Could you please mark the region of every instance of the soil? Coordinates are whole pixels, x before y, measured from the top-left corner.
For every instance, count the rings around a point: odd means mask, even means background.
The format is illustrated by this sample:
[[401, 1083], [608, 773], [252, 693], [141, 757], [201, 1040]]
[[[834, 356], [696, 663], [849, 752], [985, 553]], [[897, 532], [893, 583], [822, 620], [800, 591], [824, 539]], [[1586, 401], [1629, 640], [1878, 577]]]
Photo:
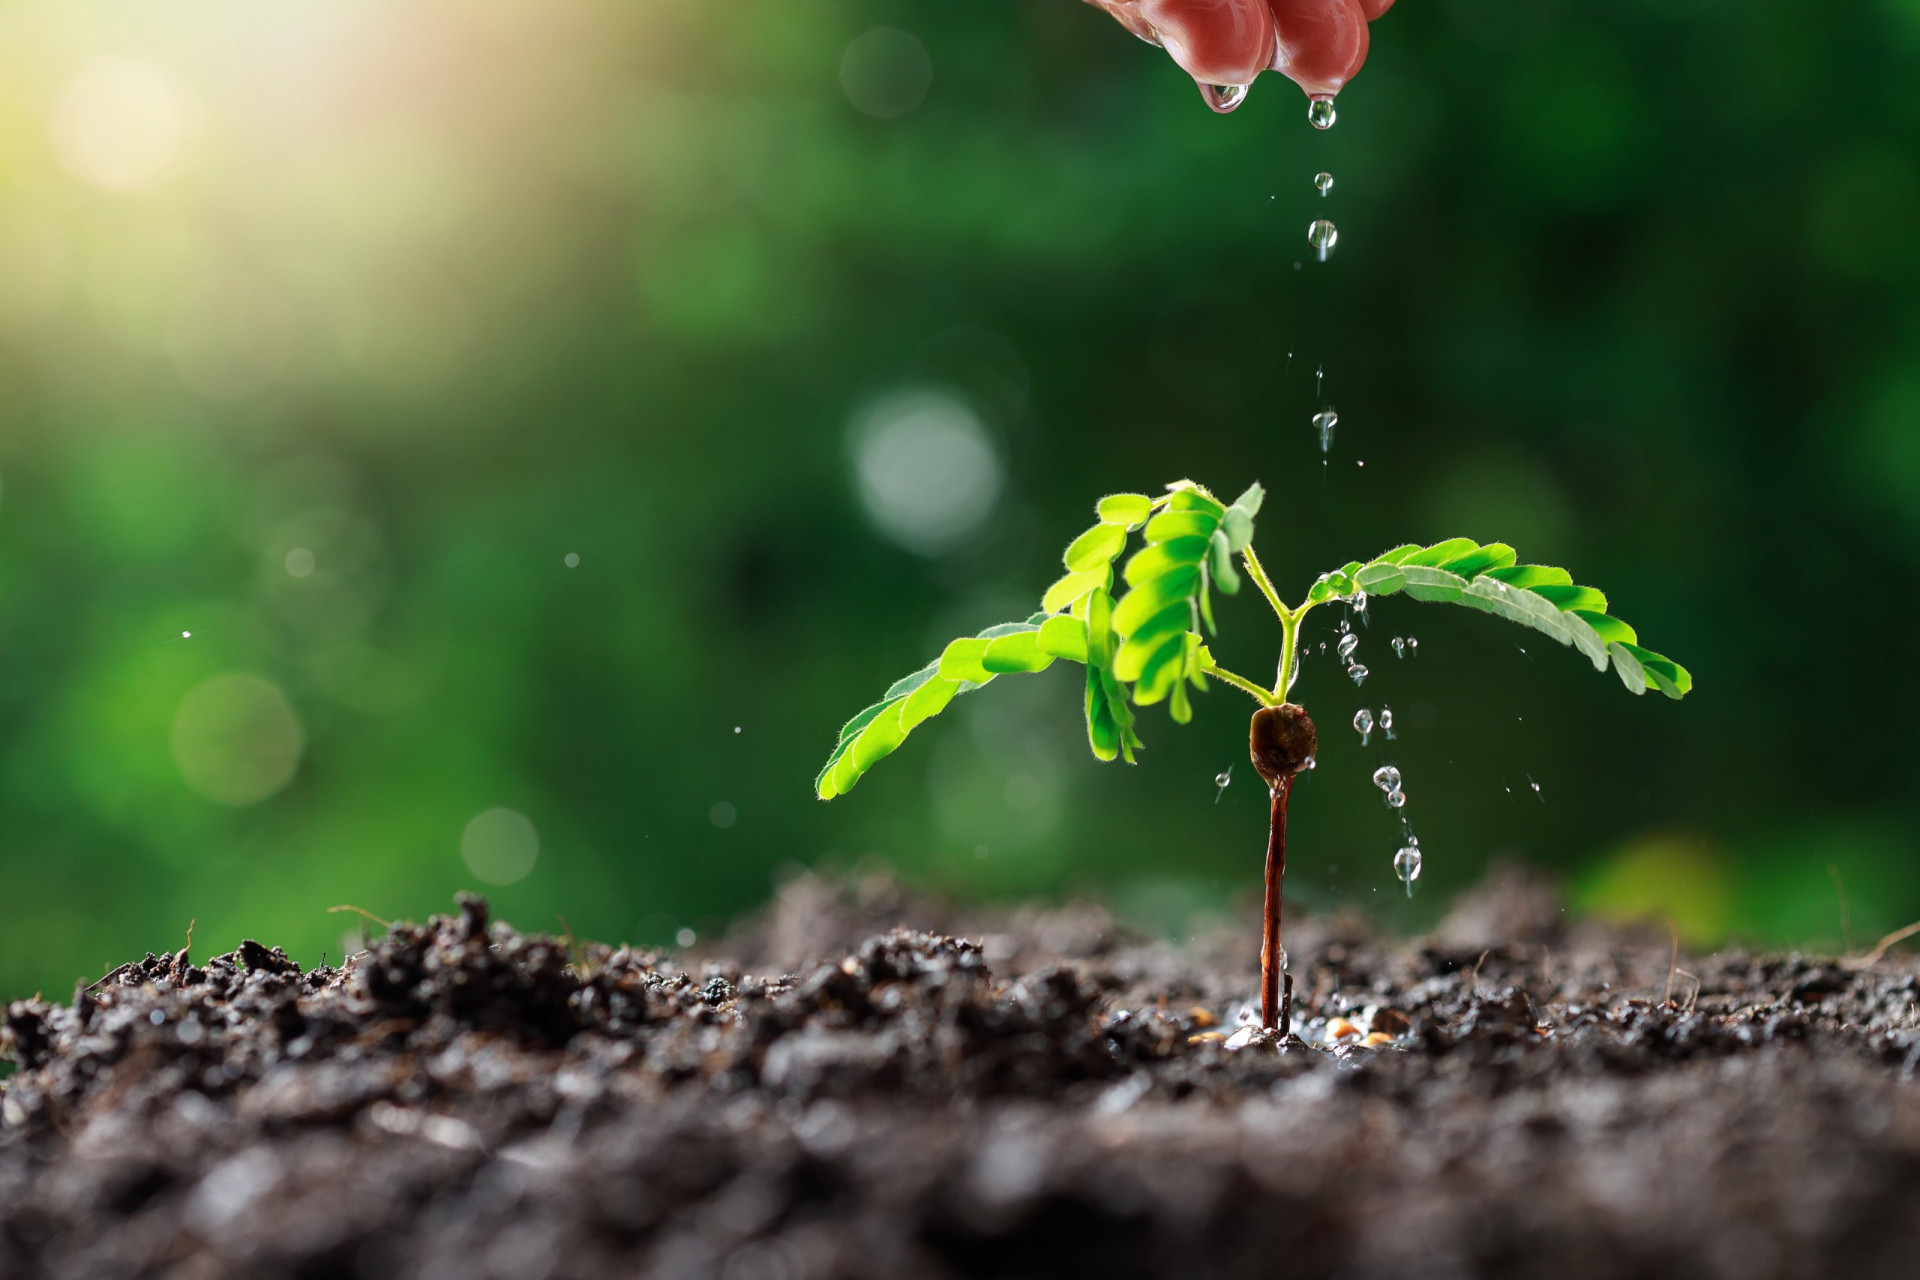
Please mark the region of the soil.
[[212, 960], [149, 954], [56, 1006], [33, 1000], [9, 1006], [0, 1043], [19, 1066], [0, 1094], [0, 1276], [714, 1277], [718, 1280], [811, 1280], [818, 1277], [1297, 1276], [1910, 1276], [1920, 1251], [1920, 966], [1897, 954], [1875, 962], [1733, 953], [1674, 961], [1666, 937], [1571, 923], [1549, 891], [1510, 873], [1463, 901], [1431, 937], [1385, 941], [1357, 917], [1309, 918], [1289, 926], [1297, 1038], [1287, 1046], [1226, 1047], [1257, 984], [1258, 923], [1241, 919], [1179, 945], [1129, 936], [1096, 906], [970, 913], [905, 899], [885, 876], [792, 880], [771, 909], [702, 956], [576, 946], [493, 923], [478, 899], [423, 925], [403, 924], [339, 967], [305, 970], [253, 941]]

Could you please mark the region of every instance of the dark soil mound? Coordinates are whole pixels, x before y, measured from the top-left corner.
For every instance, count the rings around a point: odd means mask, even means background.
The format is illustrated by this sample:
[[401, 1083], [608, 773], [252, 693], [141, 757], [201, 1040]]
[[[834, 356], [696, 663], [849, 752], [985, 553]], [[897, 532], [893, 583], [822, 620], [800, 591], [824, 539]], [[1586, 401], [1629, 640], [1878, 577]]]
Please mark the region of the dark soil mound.
[[806, 877], [712, 961], [567, 945], [489, 923], [483, 903], [393, 933], [339, 967], [305, 971], [258, 943], [197, 966], [183, 953], [130, 964], [60, 1008], [27, 1001], [9, 1007], [0, 1043], [19, 1064], [0, 1105], [0, 1275], [593, 1277], [645, 1275], [790, 1280], [820, 1277], [1269, 1276], [1908, 1276], [1920, 1254], [1920, 979], [1905, 958], [1872, 965], [1732, 953], [1671, 967], [1665, 939], [1566, 927], [1557, 903], [1519, 880], [1492, 884], [1428, 939], [1383, 943], [1352, 919], [1307, 920], [1290, 932], [1299, 1043], [1232, 1050], [1223, 1043], [1256, 985], [1254, 926], [1175, 946], [1126, 938], [1094, 908], [963, 917], [901, 902], [881, 878], [833, 886]]

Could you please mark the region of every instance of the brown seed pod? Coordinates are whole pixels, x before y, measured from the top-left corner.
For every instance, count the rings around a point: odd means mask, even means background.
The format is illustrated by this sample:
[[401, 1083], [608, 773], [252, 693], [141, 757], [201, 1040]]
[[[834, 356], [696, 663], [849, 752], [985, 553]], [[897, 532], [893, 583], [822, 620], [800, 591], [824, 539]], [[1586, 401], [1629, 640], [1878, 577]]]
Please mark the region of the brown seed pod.
[[1317, 737], [1313, 721], [1299, 705], [1287, 704], [1281, 706], [1262, 708], [1252, 718], [1250, 734], [1250, 755], [1255, 768], [1271, 787], [1278, 786], [1281, 781], [1305, 770], [1317, 750]]

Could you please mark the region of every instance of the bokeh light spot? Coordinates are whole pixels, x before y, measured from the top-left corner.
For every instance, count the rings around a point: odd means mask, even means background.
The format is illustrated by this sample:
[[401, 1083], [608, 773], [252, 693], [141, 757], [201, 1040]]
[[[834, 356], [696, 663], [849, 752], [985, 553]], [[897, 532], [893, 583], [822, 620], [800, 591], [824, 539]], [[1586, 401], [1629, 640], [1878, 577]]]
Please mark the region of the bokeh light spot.
[[975, 533], [992, 512], [1002, 486], [1002, 464], [996, 446], [972, 408], [950, 393], [934, 388], [914, 388], [881, 396], [855, 415], [851, 435], [859, 496], [874, 524], [888, 539], [922, 555], [936, 555], [955, 549]]
[[166, 75], [151, 63], [133, 57], [107, 56], [88, 62], [70, 84], [55, 114], [52, 129], [53, 149], [71, 175], [94, 186], [113, 191], [132, 191], [160, 176], [178, 155], [185, 137], [185, 113], [178, 93]]
[[727, 829], [733, 826], [737, 820], [738, 815], [736, 807], [732, 803], [725, 801], [721, 801], [714, 804], [710, 811], [710, 820], [713, 826], [720, 829]]
[[304, 729], [286, 697], [274, 683], [254, 675], [229, 673], [212, 677], [191, 690], [178, 706], [172, 725], [170, 749], [183, 779], [193, 791], [214, 802], [235, 808], [257, 804], [282, 790], [293, 778], [305, 747]]
[[316, 561], [314, 553], [306, 547], [294, 547], [286, 553], [284, 560], [285, 569], [289, 575], [297, 579], [309, 577], [315, 571]]
[[492, 885], [508, 885], [525, 878], [534, 868], [540, 849], [538, 834], [531, 820], [515, 810], [502, 807], [485, 811], [468, 822], [461, 838], [461, 853], [468, 869], [479, 880]]
[[924, 44], [913, 34], [893, 27], [879, 27], [865, 33], [849, 43], [843, 56], [840, 71], [842, 85], [851, 104], [863, 113], [883, 119], [899, 118], [923, 103], [933, 82], [933, 64]]

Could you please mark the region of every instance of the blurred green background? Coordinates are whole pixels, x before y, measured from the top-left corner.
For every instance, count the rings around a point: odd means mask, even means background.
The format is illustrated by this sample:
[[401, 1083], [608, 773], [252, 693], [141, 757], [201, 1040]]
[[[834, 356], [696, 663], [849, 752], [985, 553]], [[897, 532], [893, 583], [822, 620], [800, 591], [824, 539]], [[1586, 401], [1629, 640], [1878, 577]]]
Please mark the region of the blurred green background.
[[[1841, 944], [1840, 882], [1855, 944], [1916, 916], [1913, 598], [1920, 555], [1920, 3], [1406, 0], [1375, 27], [1373, 58], [1321, 135], [1292, 85], [1268, 76], [1235, 116], [1214, 117], [1170, 60], [1072, 0], [796, 4], [789, 0], [178, 0], [12, 0], [0, 8], [0, 994], [51, 993], [151, 948], [227, 949], [247, 934], [336, 958], [353, 921], [328, 905], [419, 917], [478, 887], [518, 924], [651, 944], [710, 930], [766, 896], [783, 867], [882, 859], [930, 886], [990, 897], [1096, 890], [1155, 926], [1257, 891], [1265, 805], [1245, 760], [1246, 702], [1217, 688], [1184, 730], [1147, 711], [1142, 766], [1097, 766], [1085, 752], [1076, 668], [1005, 680], [963, 702], [832, 806], [808, 789], [840, 723], [954, 635], [1027, 613], [1099, 494], [1191, 476], [1230, 495], [1257, 477], [1270, 488], [1258, 543], [1283, 592], [1396, 543], [1467, 534], [1573, 570], [1699, 680], [1686, 703], [1630, 696], [1575, 655], [1482, 615], [1389, 599], [1372, 611], [1361, 690], [1316, 652], [1338, 617], [1317, 615], [1300, 695], [1321, 723], [1321, 765], [1297, 794], [1289, 895], [1417, 926], [1499, 857], [1547, 864], [1590, 906], [1676, 916], [1692, 936]], [[1409, 903], [1390, 871], [1396, 834], [1349, 718], [1386, 704], [1427, 869]], [[1223, 608], [1222, 661], [1268, 672], [1278, 631], [1251, 592]], [[1304, 228], [1321, 215], [1341, 228], [1332, 261], [1312, 262]], [[1325, 403], [1341, 422], [1324, 468], [1307, 419]]]

